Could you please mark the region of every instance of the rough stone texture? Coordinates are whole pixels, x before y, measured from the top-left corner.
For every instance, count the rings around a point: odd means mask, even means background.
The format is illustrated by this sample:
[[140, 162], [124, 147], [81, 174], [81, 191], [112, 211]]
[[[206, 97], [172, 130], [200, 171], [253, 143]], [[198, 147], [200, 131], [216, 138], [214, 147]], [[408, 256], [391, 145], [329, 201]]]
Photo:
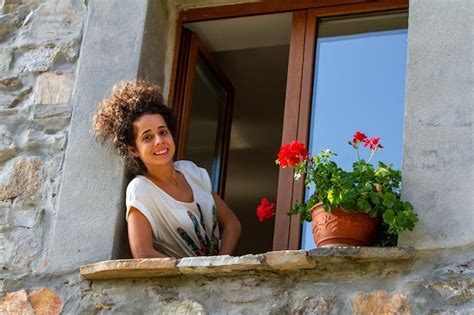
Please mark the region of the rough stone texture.
[[272, 269], [279, 270], [305, 269], [314, 267], [315, 263], [313, 260], [309, 259], [306, 251], [302, 250], [294, 250], [292, 251], [285, 251], [269, 252], [264, 254], [266, 264], [270, 266]]
[[1, 163], [7, 160], [11, 157], [15, 155], [16, 151], [16, 149], [11, 135], [7, 129], [6, 126], [0, 125], [0, 163]]
[[53, 315], [60, 314], [62, 309], [63, 304], [61, 298], [48, 288], [40, 288], [39, 290], [33, 291], [28, 294], [23, 289], [15, 292], [7, 293], [3, 299], [0, 299], [0, 314], [20, 314], [25, 315], [29, 314], [46, 315]]
[[3, 184], [0, 184], [0, 201], [4, 201], [11, 199], [19, 198], [27, 202], [30, 202], [34, 200], [41, 185], [40, 178], [40, 170], [44, 162], [39, 158], [21, 158], [14, 163], [13, 170], [7, 183]]
[[59, 71], [55, 73], [47, 73], [41, 74], [38, 78], [37, 83], [34, 89], [33, 98], [33, 104], [52, 104], [67, 103], [71, 96], [74, 84], [75, 78], [73, 73], [64, 73]]
[[35, 291], [30, 292], [28, 295], [30, 303], [35, 311], [36, 314], [44, 314], [53, 315], [60, 314], [62, 309], [63, 305], [61, 298], [54, 292], [48, 288], [42, 288]]
[[19, 291], [5, 294], [7, 295], [2, 299], [0, 301], [0, 314], [23, 314], [25, 315], [30, 314], [34, 314], [34, 310], [28, 301], [28, 297], [24, 289]]
[[0, 48], [0, 73], [6, 73], [10, 68], [11, 62], [13, 61], [13, 57], [12, 50], [8, 48]]
[[317, 264], [311, 269], [297, 269], [275, 272], [270, 269], [235, 270], [224, 273], [206, 273], [182, 274], [174, 276], [112, 280], [83, 280], [79, 283], [69, 280], [67, 275], [47, 281], [43, 286], [55, 287], [64, 281], [75, 284], [74, 294], [64, 290], [62, 295], [64, 302], [64, 312], [69, 313], [106, 311], [112, 313], [128, 313], [139, 312], [145, 314], [161, 313], [170, 308], [171, 310], [198, 305], [209, 314], [310, 314], [471, 314], [474, 309], [474, 300], [472, 296], [474, 275], [474, 245], [447, 250], [427, 251], [411, 251], [412, 259], [385, 259], [381, 255], [365, 260], [353, 260], [351, 256], [347, 256], [344, 261], [323, 260], [316, 256]]
[[179, 260], [177, 267], [182, 274], [210, 274], [223, 273], [231, 271], [256, 270], [265, 268], [264, 259], [262, 255], [247, 255], [239, 257], [234, 257], [226, 255], [221, 256], [209, 257], [193, 257], [183, 258]]
[[176, 266], [176, 260], [171, 258], [158, 258], [156, 259], [147, 259], [125, 260], [114, 260], [81, 266], [80, 272], [83, 277], [87, 279], [104, 279], [127, 278], [136, 278], [175, 275], [180, 274]]
[[0, 79], [0, 87], [7, 90], [13, 89], [17, 89], [21, 87], [22, 87], [22, 81], [18, 75], [15, 76], [9, 77], [8, 77]]
[[60, 187], [65, 146], [67, 142], [67, 130], [70, 120], [72, 109], [69, 103], [74, 84], [74, 76], [82, 33], [82, 23], [86, 13], [86, 2], [79, 0], [3, 0], [1, 4], [0, 27], [0, 279], [0, 291], [4, 291], [2, 285], [32, 272], [40, 272], [48, 265], [47, 252], [57, 211], [57, 196]]
[[29, 95], [32, 90], [32, 88], [30, 87], [26, 87], [18, 91], [6, 93], [0, 93], [0, 109], [5, 108], [11, 108], [15, 107], [24, 101]]
[[158, 303], [157, 311], [161, 314], [174, 315], [174, 314], [191, 315], [202, 315], [206, 314], [204, 307], [200, 304], [194, 301], [188, 300], [182, 301], [165, 301]]
[[76, 1], [53, 0], [42, 3], [33, 14], [29, 16], [23, 24], [22, 28], [17, 36], [17, 45], [20, 47], [36, 47], [44, 45], [46, 42], [50, 46], [59, 46], [66, 45], [77, 40], [80, 36], [83, 13], [83, 7], [78, 5]]
[[419, 216], [419, 222], [413, 232], [402, 233], [399, 239], [399, 244], [419, 248], [432, 248], [458, 246], [472, 243], [474, 239], [474, 149], [474, 122], [473, 53], [474, 31], [473, 27], [474, 1], [460, 0], [454, 5], [449, 1], [410, 1], [408, 40], [408, 57], [406, 91], [406, 104], [404, 128], [403, 197], [412, 202]]
[[377, 291], [368, 294], [364, 293], [358, 293], [355, 297], [352, 302], [353, 308], [353, 314], [357, 315], [376, 314], [407, 314], [405, 315], [411, 314], [411, 310], [409, 302], [405, 294], [399, 292], [394, 294], [393, 296], [389, 296], [386, 291]]

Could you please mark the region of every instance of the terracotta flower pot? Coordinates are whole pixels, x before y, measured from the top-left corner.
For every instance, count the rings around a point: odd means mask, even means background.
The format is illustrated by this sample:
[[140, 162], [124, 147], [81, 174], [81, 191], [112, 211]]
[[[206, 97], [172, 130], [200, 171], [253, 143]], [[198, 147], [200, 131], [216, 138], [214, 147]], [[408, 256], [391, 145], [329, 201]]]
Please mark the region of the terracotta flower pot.
[[375, 243], [379, 222], [379, 218], [372, 218], [365, 213], [352, 213], [346, 212], [338, 208], [333, 209], [330, 213], [324, 211], [323, 205], [321, 203], [314, 206], [311, 211], [312, 221], [313, 236], [318, 247], [362, 246], [369, 246]]

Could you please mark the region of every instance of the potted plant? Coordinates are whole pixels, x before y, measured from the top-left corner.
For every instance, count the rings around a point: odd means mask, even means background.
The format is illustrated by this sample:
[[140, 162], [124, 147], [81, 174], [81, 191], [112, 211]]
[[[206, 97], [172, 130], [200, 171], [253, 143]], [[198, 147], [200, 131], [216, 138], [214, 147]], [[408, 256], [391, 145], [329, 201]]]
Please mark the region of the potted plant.
[[[329, 246], [370, 245], [388, 246], [396, 244], [398, 233], [404, 230], [412, 230], [418, 220], [412, 205], [406, 201], [402, 201], [400, 197], [401, 179], [401, 171], [392, 169], [392, 165], [379, 162], [376, 168], [370, 162], [376, 152], [383, 148], [380, 142], [380, 138], [370, 138], [358, 131], [349, 143], [355, 150], [357, 154], [357, 159], [352, 166], [352, 171], [345, 171], [330, 158], [337, 154], [329, 150], [323, 150], [316, 156], [311, 157], [302, 143], [294, 141], [281, 147], [276, 162], [281, 167], [294, 167], [294, 178], [298, 180], [303, 177], [307, 188], [315, 188], [314, 192], [304, 203], [298, 202], [288, 215], [300, 214], [301, 220], [312, 221], [314, 238], [319, 247]], [[257, 209], [257, 215], [261, 222], [275, 215], [275, 204], [264, 198]], [[359, 148], [362, 144], [366, 148], [370, 150], [370, 156], [367, 161], [360, 158]]]

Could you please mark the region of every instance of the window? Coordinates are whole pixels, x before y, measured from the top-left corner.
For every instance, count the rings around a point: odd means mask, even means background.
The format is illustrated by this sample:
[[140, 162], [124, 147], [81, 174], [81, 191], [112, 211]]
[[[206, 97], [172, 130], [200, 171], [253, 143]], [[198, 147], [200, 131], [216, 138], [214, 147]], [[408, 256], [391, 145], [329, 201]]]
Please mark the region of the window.
[[[307, 248], [312, 246], [301, 241], [302, 227], [298, 218], [279, 214], [270, 228], [257, 222], [255, 208], [263, 196], [276, 197], [278, 212], [286, 212], [296, 201], [305, 197], [302, 183], [293, 181], [292, 173], [289, 169], [279, 170], [272, 163], [280, 145], [295, 139], [308, 144], [312, 151], [327, 147], [344, 154], [336, 145], [343, 145], [352, 132], [359, 129], [381, 136], [388, 141], [385, 153], [400, 158], [401, 149], [407, 13], [408, 1], [362, 1], [354, 5], [348, 0], [337, 0], [328, 5], [321, 2], [294, 1], [284, 4], [277, 1], [191, 10], [181, 15], [182, 27], [195, 32], [202, 40], [235, 87], [234, 117], [228, 123], [231, 127], [230, 152], [223, 164], [228, 165], [226, 197], [233, 198], [228, 194], [238, 189], [241, 196], [245, 196], [245, 202], [240, 202], [237, 207], [230, 203], [243, 223], [244, 246], [237, 254], [254, 253], [272, 250]], [[351, 112], [356, 107], [360, 108], [360, 102], [366, 106], [366, 111], [375, 112], [374, 106], [384, 106], [382, 116], [372, 116], [384, 126], [383, 131], [375, 125], [368, 126], [368, 117], [353, 119]], [[321, 121], [336, 125], [327, 118], [334, 112], [347, 111], [346, 127], [322, 132], [320, 128], [325, 128]], [[181, 56], [177, 63], [175, 89], [170, 94], [171, 101], [180, 111], [180, 88], [185, 90], [179, 75], [183, 62]], [[244, 176], [245, 171], [233, 172], [231, 168], [235, 160], [246, 166], [251, 178]], [[234, 62], [233, 55], [246, 55], [244, 59], [257, 61], [252, 65]], [[216, 42], [211, 39], [215, 28], [229, 40]], [[258, 96], [261, 100], [244, 111], [244, 103]], [[271, 145], [248, 148], [254, 139], [263, 139], [259, 143], [272, 143]], [[270, 165], [264, 176], [256, 172], [256, 165]], [[269, 83], [279, 75], [275, 68], [285, 71], [276, 84]], [[372, 67], [382, 73], [391, 75], [380, 79]], [[273, 121], [271, 128], [265, 124], [266, 115]], [[248, 78], [260, 78], [263, 72], [263, 79], [255, 83]], [[246, 89], [239, 81], [253, 83]], [[241, 182], [232, 188], [231, 180]], [[237, 45], [244, 42], [252, 43], [245, 47]], [[377, 51], [377, 59], [369, 54]], [[254, 243], [263, 243], [263, 247], [256, 247]], [[226, 50], [224, 42], [233, 47]], [[275, 34], [287, 34], [279, 39]], [[279, 58], [284, 61], [270, 64]], [[384, 41], [384, 49], [377, 46]], [[269, 85], [267, 94], [261, 93]], [[232, 37], [235, 31], [241, 37]], [[270, 238], [260, 237], [263, 233]]]
[[[407, 12], [394, 12], [381, 14], [365, 14], [348, 17], [324, 18], [318, 24], [318, 32], [315, 57], [308, 148], [314, 155], [321, 150], [329, 148], [339, 154], [334, 159], [344, 168], [349, 170], [356, 157], [353, 149], [346, 143], [357, 129], [381, 138], [385, 148], [375, 156], [374, 163], [378, 160], [390, 161], [396, 168], [401, 169], [405, 77], [407, 42]], [[310, 224], [304, 223], [301, 248], [308, 249], [315, 247]], [[308, 196], [313, 192], [306, 190], [304, 196]]]

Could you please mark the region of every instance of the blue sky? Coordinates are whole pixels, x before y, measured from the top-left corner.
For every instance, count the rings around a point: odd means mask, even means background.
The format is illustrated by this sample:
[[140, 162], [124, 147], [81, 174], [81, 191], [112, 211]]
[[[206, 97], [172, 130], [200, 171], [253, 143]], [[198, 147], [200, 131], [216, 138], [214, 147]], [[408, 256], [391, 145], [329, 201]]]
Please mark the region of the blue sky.
[[[313, 85], [313, 109], [311, 115], [311, 134], [309, 144], [309, 152], [314, 155], [322, 149], [331, 149], [339, 155], [333, 159], [342, 167], [349, 170], [356, 159], [356, 152], [347, 142], [357, 130], [363, 132], [370, 137], [380, 137], [385, 149], [378, 152], [373, 160], [376, 164], [378, 160], [393, 164], [395, 168], [400, 168], [402, 161], [403, 118], [404, 106], [407, 43], [407, 30], [398, 30], [343, 36], [320, 38], [317, 42], [315, 69], [315, 79]], [[302, 242], [302, 249], [315, 248], [310, 223], [304, 223]], [[361, 158], [368, 158], [369, 151], [361, 149]]]

